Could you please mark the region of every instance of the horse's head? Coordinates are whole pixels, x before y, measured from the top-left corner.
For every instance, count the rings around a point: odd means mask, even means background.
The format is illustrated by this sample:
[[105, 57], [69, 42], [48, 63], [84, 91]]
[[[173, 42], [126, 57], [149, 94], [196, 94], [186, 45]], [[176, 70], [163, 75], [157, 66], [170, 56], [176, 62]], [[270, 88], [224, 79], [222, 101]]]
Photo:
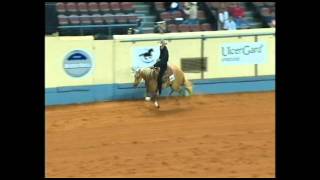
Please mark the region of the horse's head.
[[134, 78], [135, 78], [133, 86], [135, 87], [139, 86], [138, 85], [141, 81], [142, 80], [141, 71], [139, 68], [137, 71], [134, 71]]

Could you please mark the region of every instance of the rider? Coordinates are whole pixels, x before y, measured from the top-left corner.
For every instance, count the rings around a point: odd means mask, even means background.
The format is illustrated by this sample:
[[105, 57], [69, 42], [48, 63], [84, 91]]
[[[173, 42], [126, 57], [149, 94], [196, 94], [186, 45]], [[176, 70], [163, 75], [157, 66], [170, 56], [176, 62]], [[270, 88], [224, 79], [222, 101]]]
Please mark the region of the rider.
[[164, 74], [167, 68], [167, 64], [169, 56], [168, 50], [166, 46], [167, 42], [165, 40], [161, 40], [160, 45], [161, 43], [160, 50], [160, 54], [159, 61], [158, 61], [152, 66], [155, 67], [160, 67], [160, 70], [157, 81], [158, 81], [158, 86], [157, 86], [159, 91], [159, 95], [161, 94], [162, 86], [162, 77]]

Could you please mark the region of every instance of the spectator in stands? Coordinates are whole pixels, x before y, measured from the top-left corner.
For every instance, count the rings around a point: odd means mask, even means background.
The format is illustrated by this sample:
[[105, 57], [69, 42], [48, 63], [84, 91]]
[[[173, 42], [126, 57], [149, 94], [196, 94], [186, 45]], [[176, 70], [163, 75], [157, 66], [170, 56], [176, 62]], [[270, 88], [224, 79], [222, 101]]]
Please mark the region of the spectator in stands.
[[235, 19], [235, 21], [237, 25], [237, 27], [244, 27], [244, 25], [248, 26], [248, 24], [244, 19], [245, 13], [245, 9], [242, 7], [241, 7], [240, 3], [236, 3], [236, 5], [235, 6], [230, 8], [231, 13], [232, 15]]
[[180, 7], [180, 2], [171, 2], [169, 9], [170, 12], [176, 11], [180, 11], [181, 5]]
[[165, 11], [170, 11], [170, 7], [172, 2], [165, 2], [164, 5]]
[[226, 21], [225, 21], [223, 29], [228, 30], [236, 30], [237, 28], [235, 21], [234, 21], [232, 16], [229, 16], [229, 19]]
[[273, 21], [275, 21], [275, 13], [274, 9], [270, 8], [269, 11], [269, 12], [265, 17], [264, 15], [264, 20], [268, 25], [269, 27], [273, 27]]
[[155, 25], [154, 33], [168, 33], [169, 31], [168, 32], [166, 21], [159, 21], [161, 22], [157, 22], [156, 27]]
[[218, 17], [219, 15], [219, 29], [222, 29], [224, 26], [225, 20], [226, 22], [229, 18], [229, 13], [225, 7], [223, 2], [222, 4], [221, 2], [221, 6], [220, 7]]
[[143, 33], [142, 24], [142, 18], [138, 18], [136, 22], [137, 24], [137, 29], [136, 27], [135, 31], [137, 34], [142, 34]]
[[133, 28], [129, 28], [128, 31], [128, 35], [135, 34], [135, 32]]
[[198, 10], [197, 2], [190, 2], [192, 3], [188, 3], [186, 6], [183, 10], [183, 11], [186, 15], [187, 17], [185, 21], [184, 20], [184, 24], [197, 24], [199, 23], [197, 18]]
[[270, 25], [270, 27], [275, 27], [276, 25], [276, 23], [275, 19], [273, 19]]

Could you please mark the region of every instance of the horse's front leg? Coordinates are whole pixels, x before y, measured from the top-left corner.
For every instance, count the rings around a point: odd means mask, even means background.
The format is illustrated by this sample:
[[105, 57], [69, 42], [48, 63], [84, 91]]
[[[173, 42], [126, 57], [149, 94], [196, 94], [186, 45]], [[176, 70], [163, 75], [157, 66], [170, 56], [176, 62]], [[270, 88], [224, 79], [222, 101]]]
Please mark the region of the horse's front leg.
[[148, 83], [144, 84], [146, 85], [146, 95], [145, 99], [146, 101], [150, 101], [151, 99], [151, 95], [149, 91], [149, 87], [148, 89], [149, 86]]
[[158, 98], [157, 93], [155, 93], [153, 94], [154, 102], [155, 106], [158, 108], [160, 108], [160, 106], [158, 102]]

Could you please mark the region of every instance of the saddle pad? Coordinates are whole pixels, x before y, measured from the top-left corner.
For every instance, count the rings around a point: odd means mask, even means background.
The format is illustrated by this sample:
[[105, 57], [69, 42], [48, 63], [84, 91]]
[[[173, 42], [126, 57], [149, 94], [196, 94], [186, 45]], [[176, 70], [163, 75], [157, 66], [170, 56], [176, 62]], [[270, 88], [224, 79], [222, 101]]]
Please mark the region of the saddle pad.
[[171, 76], [169, 76], [170, 83], [171, 82], [175, 80], [175, 77], [173, 73]]

